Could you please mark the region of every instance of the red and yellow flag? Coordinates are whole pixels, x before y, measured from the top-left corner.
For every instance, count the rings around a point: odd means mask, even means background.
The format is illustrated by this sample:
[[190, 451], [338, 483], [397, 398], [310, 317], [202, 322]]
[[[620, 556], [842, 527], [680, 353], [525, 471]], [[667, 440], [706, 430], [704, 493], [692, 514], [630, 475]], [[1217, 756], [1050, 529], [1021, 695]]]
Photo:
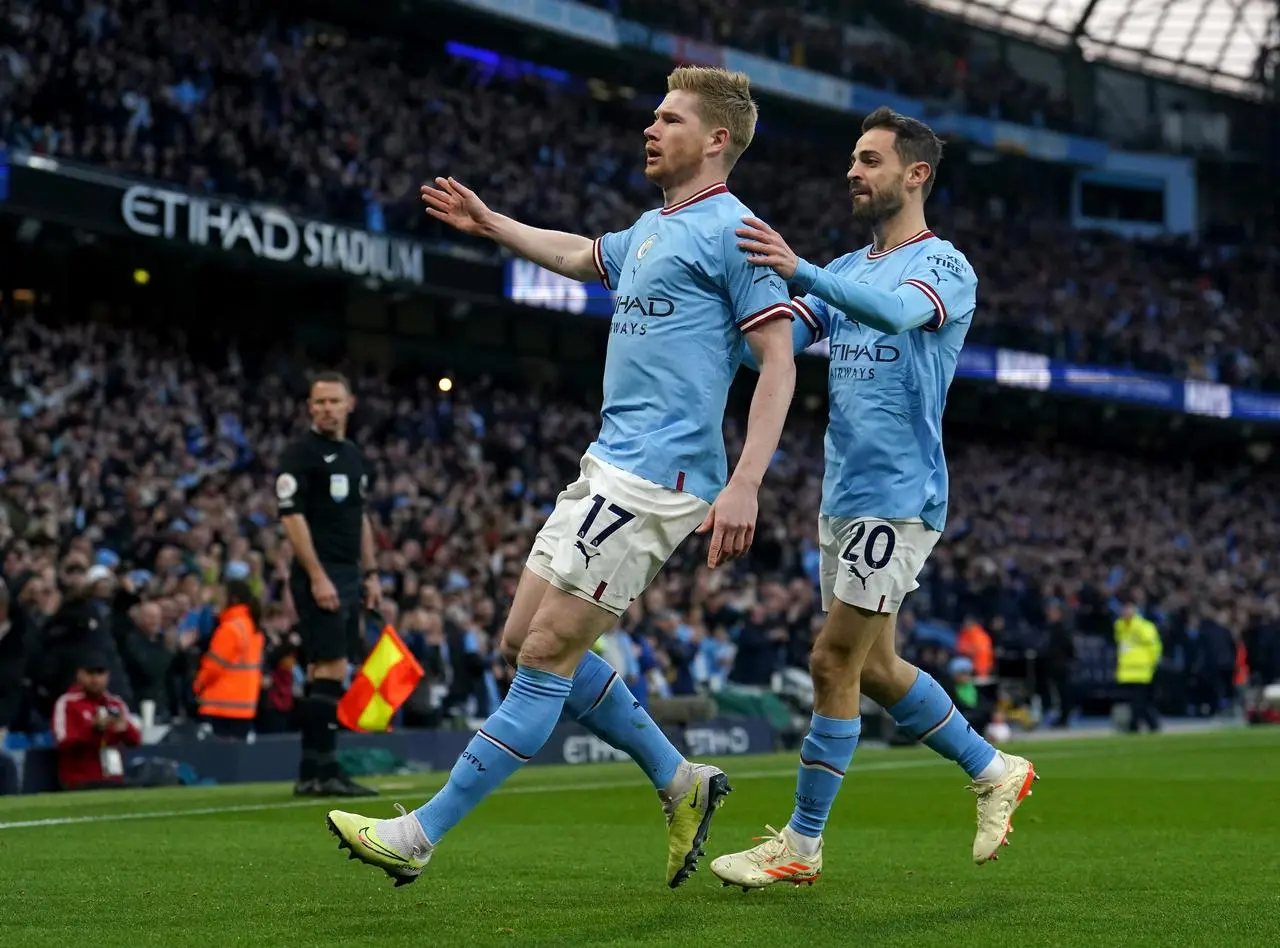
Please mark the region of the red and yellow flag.
[[347, 729], [363, 732], [386, 731], [397, 709], [407, 700], [424, 676], [424, 671], [391, 625], [386, 625], [377, 643], [353, 679], [350, 687], [338, 705], [338, 720]]

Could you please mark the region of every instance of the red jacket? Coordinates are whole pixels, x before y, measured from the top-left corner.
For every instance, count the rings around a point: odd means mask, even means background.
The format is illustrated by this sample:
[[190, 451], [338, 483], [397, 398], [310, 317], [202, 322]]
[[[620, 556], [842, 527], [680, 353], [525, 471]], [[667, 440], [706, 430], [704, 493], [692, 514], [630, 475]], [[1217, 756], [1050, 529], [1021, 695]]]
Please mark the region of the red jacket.
[[[108, 692], [97, 698], [86, 695], [78, 685], [74, 685], [54, 703], [53, 728], [58, 747], [58, 771], [60, 784], [68, 790], [90, 781], [122, 782], [122, 776], [109, 776], [104, 773], [102, 763], [102, 749], [109, 747], [137, 747], [142, 738], [140, 727], [129, 714], [127, 706], [120, 698]], [[117, 710], [126, 727], [118, 732], [111, 722], [101, 731], [94, 726], [99, 714], [108, 714], [113, 709]]]

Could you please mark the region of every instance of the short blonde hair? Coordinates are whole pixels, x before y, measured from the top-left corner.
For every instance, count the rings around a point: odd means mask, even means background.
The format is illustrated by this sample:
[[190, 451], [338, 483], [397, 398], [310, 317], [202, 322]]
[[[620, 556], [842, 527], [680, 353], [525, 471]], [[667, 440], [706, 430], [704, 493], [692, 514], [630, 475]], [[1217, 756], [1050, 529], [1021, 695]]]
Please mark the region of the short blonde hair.
[[749, 76], [741, 72], [732, 72], [719, 67], [681, 66], [671, 72], [668, 78], [668, 92], [687, 92], [698, 96], [700, 118], [712, 128], [727, 128], [731, 139], [723, 152], [727, 169], [731, 169], [753, 139], [758, 115], [757, 105], [751, 97]]

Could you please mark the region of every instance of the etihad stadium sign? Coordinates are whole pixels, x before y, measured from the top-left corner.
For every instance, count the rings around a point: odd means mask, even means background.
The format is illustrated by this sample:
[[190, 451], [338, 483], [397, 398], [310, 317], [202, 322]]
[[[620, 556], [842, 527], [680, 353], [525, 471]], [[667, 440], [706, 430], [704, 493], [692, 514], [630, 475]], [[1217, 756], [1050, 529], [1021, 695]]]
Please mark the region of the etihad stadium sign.
[[420, 240], [297, 215], [274, 205], [238, 201], [185, 190], [157, 182], [128, 179], [109, 172], [38, 155], [10, 155], [7, 164], [0, 160], [6, 186], [0, 189], [0, 209], [41, 220], [60, 223], [98, 234], [135, 235], [202, 252], [229, 254], [411, 288], [444, 281], [446, 285], [472, 273], [465, 263], [482, 264], [486, 272], [498, 275], [492, 261], [455, 244]]
[[147, 185], [134, 185], [125, 189], [120, 199], [120, 214], [126, 227], [135, 234], [229, 252], [242, 248], [258, 258], [281, 263], [299, 263], [307, 267], [338, 271], [351, 276], [418, 285], [424, 282], [423, 246], [414, 241], [318, 221], [298, 218], [272, 207], [255, 208], [228, 201]]

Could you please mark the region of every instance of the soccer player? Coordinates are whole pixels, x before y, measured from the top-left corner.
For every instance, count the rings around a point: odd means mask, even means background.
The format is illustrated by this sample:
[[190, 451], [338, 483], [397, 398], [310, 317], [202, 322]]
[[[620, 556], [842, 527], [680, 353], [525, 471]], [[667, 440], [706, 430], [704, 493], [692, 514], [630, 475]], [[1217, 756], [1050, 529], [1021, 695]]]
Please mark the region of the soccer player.
[[802, 744], [794, 810], [788, 824], [751, 850], [715, 858], [711, 869], [725, 884], [757, 889], [781, 881], [812, 884], [823, 870], [823, 828], [859, 739], [861, 694], [881, 705], [905, 731], [965, 769], [977, 798], [977, 830], [971, 856], [979, 864], [995, 859], [1010, 830], [1010, 819], [1036, 778], [1031, 762], [996, 750], [969, 725], [933, 677], [895, 655], [895, 616], [939, 537], [947, 516], [948, 480], [940, 431], [945, 399], [975, 307], [977, 279], [965, 256], [926, 227], [924, 207], [941, 158], [942, 144], [925, 124], [881, 107], [866, 118], [847, 173], [855, 222], [871, 226], [873, 244], [820, 268], [796, 256], [774, 229], [751, 217], [738, 232], [751, 263], [769, 266], [807, 294], [796, 300], [795, 347], [798, 352], [824, 337], [830, 340], [829, 421], [825, 442], [825, 472], [819, 530], [822, 596], [828, 617], [810, 653], [816, 700], [810, 728]]
[[[602, 428], [581, 461], [580, 476], [564, 489], [534, 544], [503, 632], [502, 651], [517, 671], [508, 695], [461, 755], [445, 787], [418, 811], [385, 821], [333, 810], [328, 825], [354, 857], [384, 870], [401, 885], [418, 877], [447, 832], [503, 781], [541, 749], [565, 708], [601, 738], [637, 758], [659, 793], [668, 823], [667, 883], [677, 888], [696, 867], [714, 812], [730, 788], [722, 770], [685, 761], [606, 663], [588, 649], [644, 590], [690, 532], [711, 533], [707, 564], [713, 568], [743, 554], [753, 542], [759, 486], [778, 442], [795, 384], [790, 302], [784, 281], [767, 268], [753, 267], [737, 244], [736, 229], [746, 209], [727, 189], [726, 177], [753, 137], [757, 114], [746, 75], [713, 68], [681, 67], [670, 73], [666, 95], [645, 132], [645, 175], [663, 191], [664, 207], [646, 212], [630, 228], [595, 239], [533, 228], [491, 211], [473, 192], [449, 177], [421, 189], [428, 213], [466, 233], [483, 235], [541, 266], [577, 280], [599, 278], [617, 293], [605, 363]], [[729, 479], [722, 427], [727, 393], [744, 352], [760, 365], [742, 455]]]

